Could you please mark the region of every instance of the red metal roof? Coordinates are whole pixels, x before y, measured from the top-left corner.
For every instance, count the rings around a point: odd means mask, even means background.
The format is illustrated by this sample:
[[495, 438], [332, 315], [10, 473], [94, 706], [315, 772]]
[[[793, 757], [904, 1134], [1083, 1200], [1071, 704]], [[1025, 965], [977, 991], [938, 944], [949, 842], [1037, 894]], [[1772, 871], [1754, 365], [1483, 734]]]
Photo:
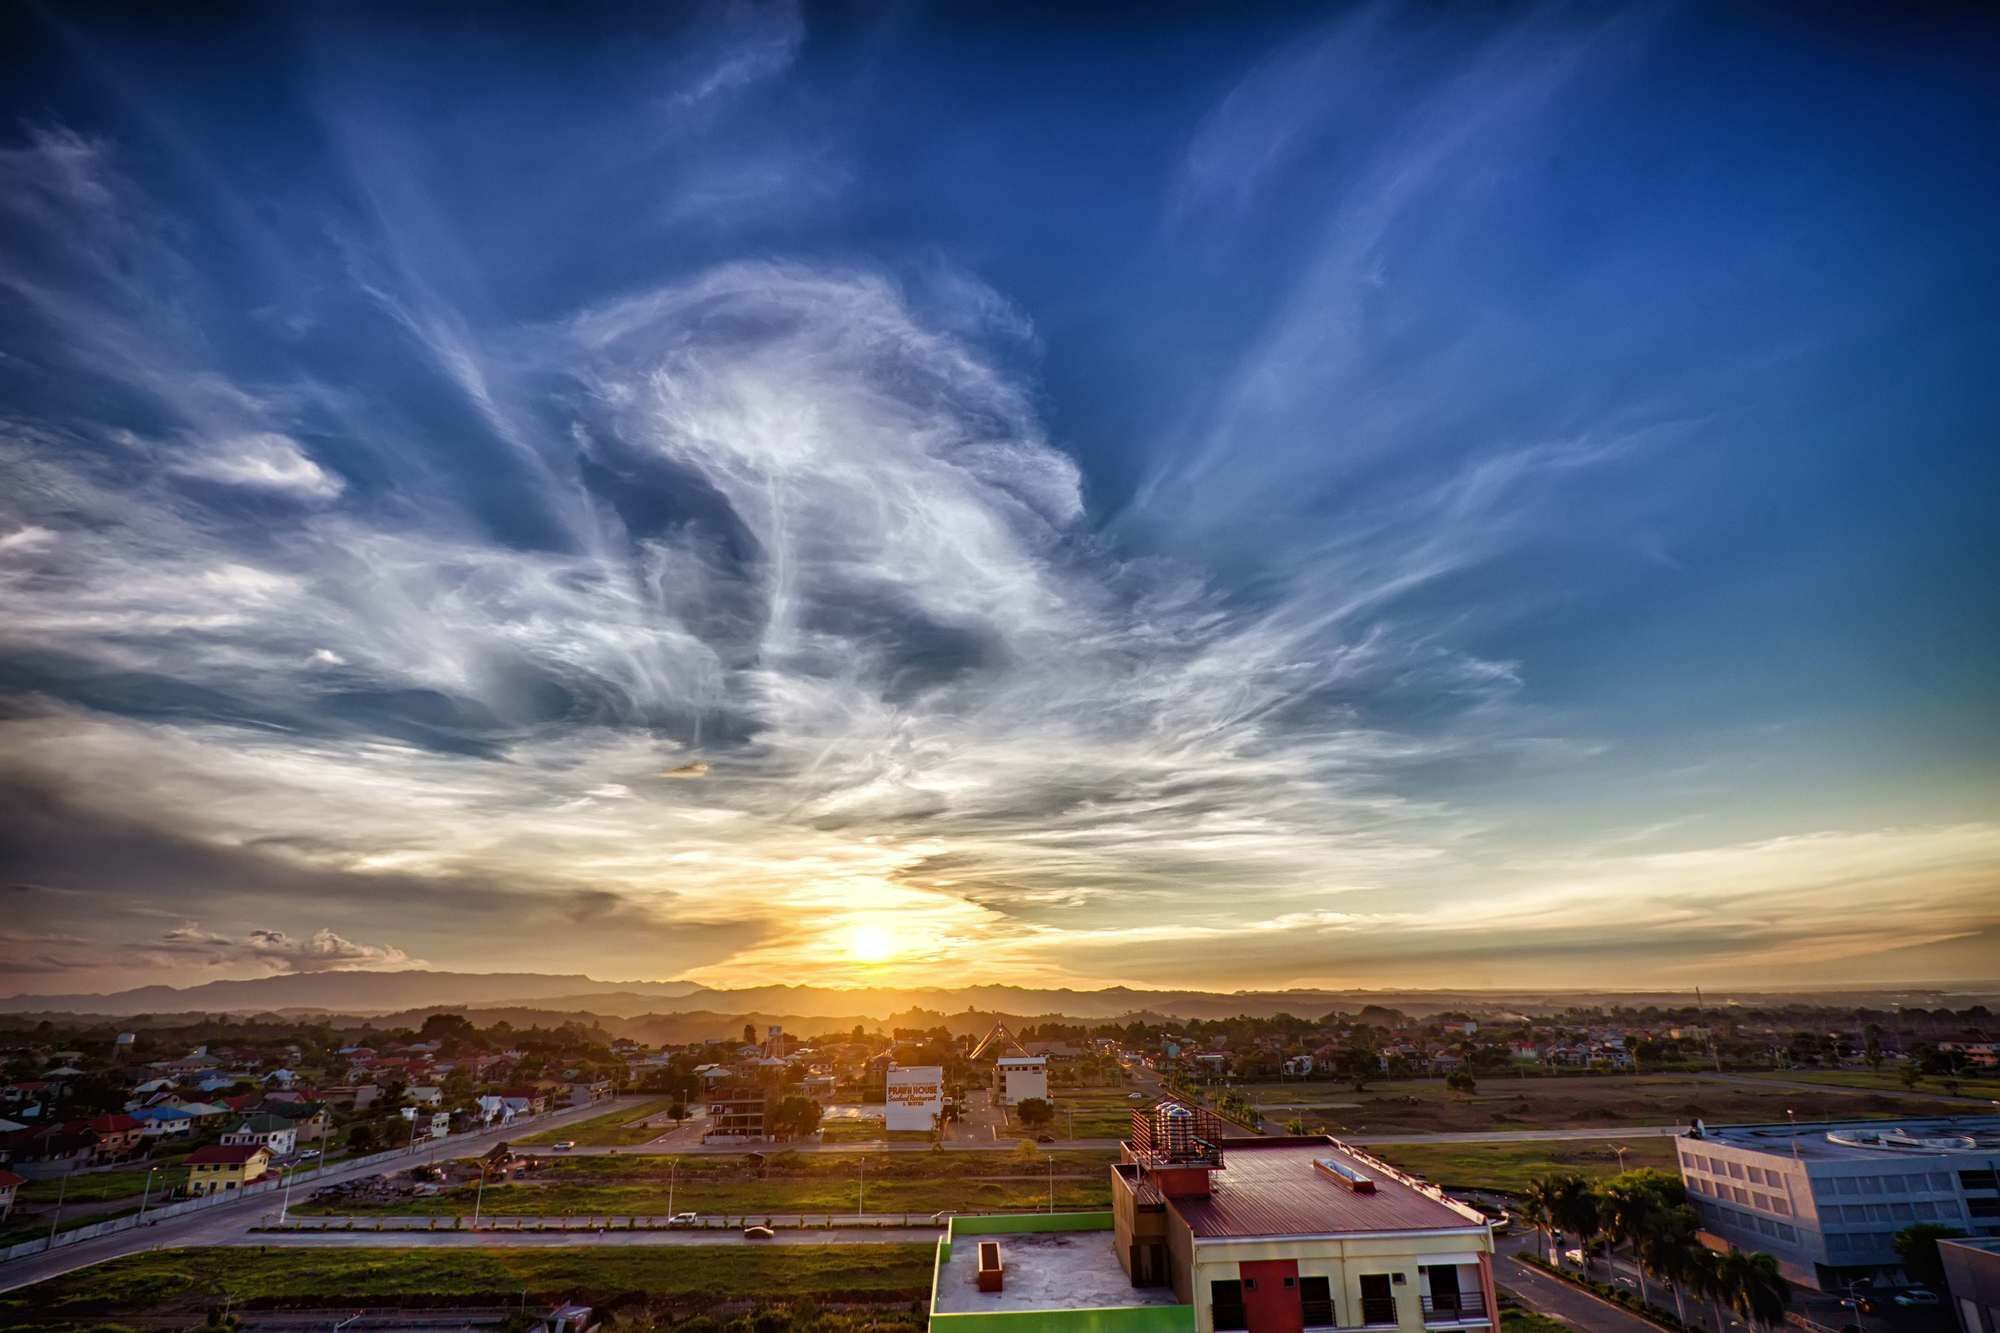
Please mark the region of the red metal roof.
[[[1484, 1225], [1476, 1213], [1459, 1210], [1375, 1161], [1346, 1150], [1329, 1138], [1227, 1139], [1223, 1168], [1212, 1172], [1210, 1196], [1169, 1198], [1168, 1204], [1186, 1223], [1195, 1237], [1211, 1239], [1472, 1228]], [[1356, 1193], [1313, 1167], [1314, 1158], [1329, 1158], [1375, 1180], [1374, 1193]]]

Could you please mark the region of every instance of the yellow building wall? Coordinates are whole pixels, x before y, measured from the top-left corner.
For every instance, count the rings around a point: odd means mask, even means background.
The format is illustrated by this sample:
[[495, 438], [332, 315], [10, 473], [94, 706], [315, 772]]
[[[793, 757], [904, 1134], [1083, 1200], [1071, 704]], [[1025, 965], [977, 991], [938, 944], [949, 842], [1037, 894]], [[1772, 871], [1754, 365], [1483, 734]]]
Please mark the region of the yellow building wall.
[[[1207, 1333], [1213, 1328], [1209, 1295], [1212, 1282], [1237, 1280], [1241, 1261], [1296, 1260], [1300, 1277], [1328, 1277], [1340, 1325], [1348, 1327], [1359, 1323], [1362, 1275], [1391, 1275], [1399, 1333], [1423, 1333], [1422, 1299], [1428, 1289], [1418, 1269], [1450, 1262], [1476, 1263], [1475, 1255], [1492, 1253], [1491, 1233], [1476, 1226], [1462, 1234], [1444, 1233], [1350, 1237], [1338, 1239], [1265, 1239], [1238, 1241], [1201, 1241], [1193, 1246], [1191, 1303], [1196, 1306], [1198, 1330]], [[1476, 1267], [1460, 1269], [1461, 1290], [1479, 1290], [1480, 1281]], [[1395, 1274], [1402, 1274], [1402, 1285], [1394, 1285]]]

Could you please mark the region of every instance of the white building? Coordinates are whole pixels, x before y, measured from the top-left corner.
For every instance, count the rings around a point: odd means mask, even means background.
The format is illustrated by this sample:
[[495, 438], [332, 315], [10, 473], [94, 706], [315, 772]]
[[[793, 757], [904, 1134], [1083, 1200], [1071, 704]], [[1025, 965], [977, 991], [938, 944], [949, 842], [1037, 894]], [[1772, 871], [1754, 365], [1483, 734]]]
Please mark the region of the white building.
[[1026, 1099], [1048, 1099], [1047, 1058], [1038, 1056], [1002, 1057], [995, 1064], [993, 1090], [996, 1103], [1004, 1107], [1011, 1107]]
[[887, 1072], [885, 1126], [888, 1131], [930, 1132], [942, 1112], [943, 1100], [943, 1069], [939, 1066], [898, 1067], [892, 1064]]

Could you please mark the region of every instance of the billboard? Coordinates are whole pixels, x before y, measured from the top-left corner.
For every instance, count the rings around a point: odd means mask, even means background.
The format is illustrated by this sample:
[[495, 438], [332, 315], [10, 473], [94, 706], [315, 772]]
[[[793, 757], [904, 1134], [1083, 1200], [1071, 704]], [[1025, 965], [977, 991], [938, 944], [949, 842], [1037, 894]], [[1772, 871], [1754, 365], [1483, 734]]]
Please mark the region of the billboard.
[[942, 1109], [943, 1099], [942, 1067], [937, 1066], [898, 1067], [892, 1065], [888, 1071], [885, 1128], [890, 1131], [930, 1131]]

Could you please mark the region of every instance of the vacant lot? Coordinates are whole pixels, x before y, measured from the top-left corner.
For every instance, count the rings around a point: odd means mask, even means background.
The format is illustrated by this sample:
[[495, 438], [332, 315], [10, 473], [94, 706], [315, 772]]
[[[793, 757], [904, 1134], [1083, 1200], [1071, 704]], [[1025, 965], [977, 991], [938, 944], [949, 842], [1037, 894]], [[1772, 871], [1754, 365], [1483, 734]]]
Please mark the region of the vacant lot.
[[1366, 1150], [1393, 1165], [1448, 1188], [1520, 1192], [1536, 1177], [1559, 1172], [1572, 1172], [1592, 1177], [1613, 1175], [1621, 1169], [1617, 1148], [1625, 1147], [1624, 1169], [1648, 1167], [1675, 1171], [1674, 1140], [1654, 1137], [1628, 1140], [1598, 1140], [1561, 1142], [1376, 1145]]
[[745, 1298], [877, 1302], [919, 1300], [928, 1295], [934, 1248], [915, 1244], [852, 1244], [808, 1247], [699, 1246], [582, 1250], [511, 1248], [469, 1250], [352, 1249], [334, 1250], [183, 1249], [131, 1256], [0, 1296], [0, 1326], [11, 1328], [79, 1327], [127, 1315], [198, 1314], [227, 1299], [237, 1308], [379, 1304], [419, 1306], [515, 1305], [525, 1295], [530, 1306], [572, 1297], [598, 1305], [636, 1297], [670, 1297], [685, 1309]]
[[644, 1122], [650, 1117], [663, 1115], [676, 1103], [674, 1098], [661, 1098], [622, 1108], [588, 1120], [557, 1128], [543, 1130], [515, 1141], [521, 1145], [543, 1145], [564, 1140], [592, 1146], [620, 1146], [647, 1142], [665, 1133], [665, 1129], [648, 1127]]
[[[1048, 1206], [1052, 1178], [1056, 1209], [1109, 1206], [1108, 1152], [1056, 1152], [1023, 1162], [1010, 1155], [986, 1153], [875, 1154], [772, 1154], [761, 1166], [751, 1157], [696, 1155], [675, 1160], [659, 1157], [562, 1159], [541, 1167], [528, 1179], [486, 1186], [480, 1208], [488, 1216], [662, 1215], [683, 1210], [728, 1215], [854, 1211], [861, 1200], [865, 1166], [865, 1204], [868, 1212], [932, 1213], [937, 1211], [1030, 1210]], [[370, 1206], [336, 1199], [294, 1205], [292, 1211], [303, 1215], [368, 1213], [415, 1216], [469, 1216], [475, 1208], [476, 1187], [459, 1186], [435, 1195]]]
[[1920, 1077], [1914, 1088], [1905, 1088], [1901, 1073], [1875, 1072], [1864, 1070], [1810, 1070], [1755, 1074], [1751, 1076], [1765, 1079], [1892, 1092], [1901, 1095], [1921, 1096], [1928, 1093], [1945, 1096], [2000, 1097], [2000, 1078], [1993, 1075], [1974, 1076], [1969, 1074], [1954, 1080], [1927, 1075]]
[[[65, 1183], [62, 1178], [31, 1180], [19, 1188], [17, 1199], [20, 1204], [54, 1205], [60, 1196], [66, 1205], [132, 1198], [135, 1202], [146, 1188], [148, 1170], [137, 1168], [72, 1174]], [[169, 1166], [164, 1166], [153, 1179], [152, 1192], [157, 1197], [186, 1182], [187, 1170], [177, 1162]]]
[[[1684, 1074], [1587, 1076], [1556, 1078], [1483, 1077], [1470, 1098], [1449, 1092], [1438, 1079], [1371, 1083], [1359, 1094], [1348, 1084], [1327, 1082], [1253, 1085], [1242, 1090], [1252, 1101], [1266, 1108], [1267, 1123], [1278, 1127], [1297, 1116], [1314, 1132], [1381, 1134], [1400, 1131], [1419, 1133], [1517, 1129], [1687, 1123], [1698, 1117], [1716, 1123], [1783, 1121], [1789, 1108], [1807, 1117], [1892, 1117], [1919, 1114], [1951, 1114], [1962, 1108], [1898, 1091], [1861, 1096], [1814, 1093], [1797, 1088], [1761, 1087], [1749, 1080], [1710, 1080]], [[1278, 1109], [1283, 1103], [1358, 1103], [1326, 1110]]]

